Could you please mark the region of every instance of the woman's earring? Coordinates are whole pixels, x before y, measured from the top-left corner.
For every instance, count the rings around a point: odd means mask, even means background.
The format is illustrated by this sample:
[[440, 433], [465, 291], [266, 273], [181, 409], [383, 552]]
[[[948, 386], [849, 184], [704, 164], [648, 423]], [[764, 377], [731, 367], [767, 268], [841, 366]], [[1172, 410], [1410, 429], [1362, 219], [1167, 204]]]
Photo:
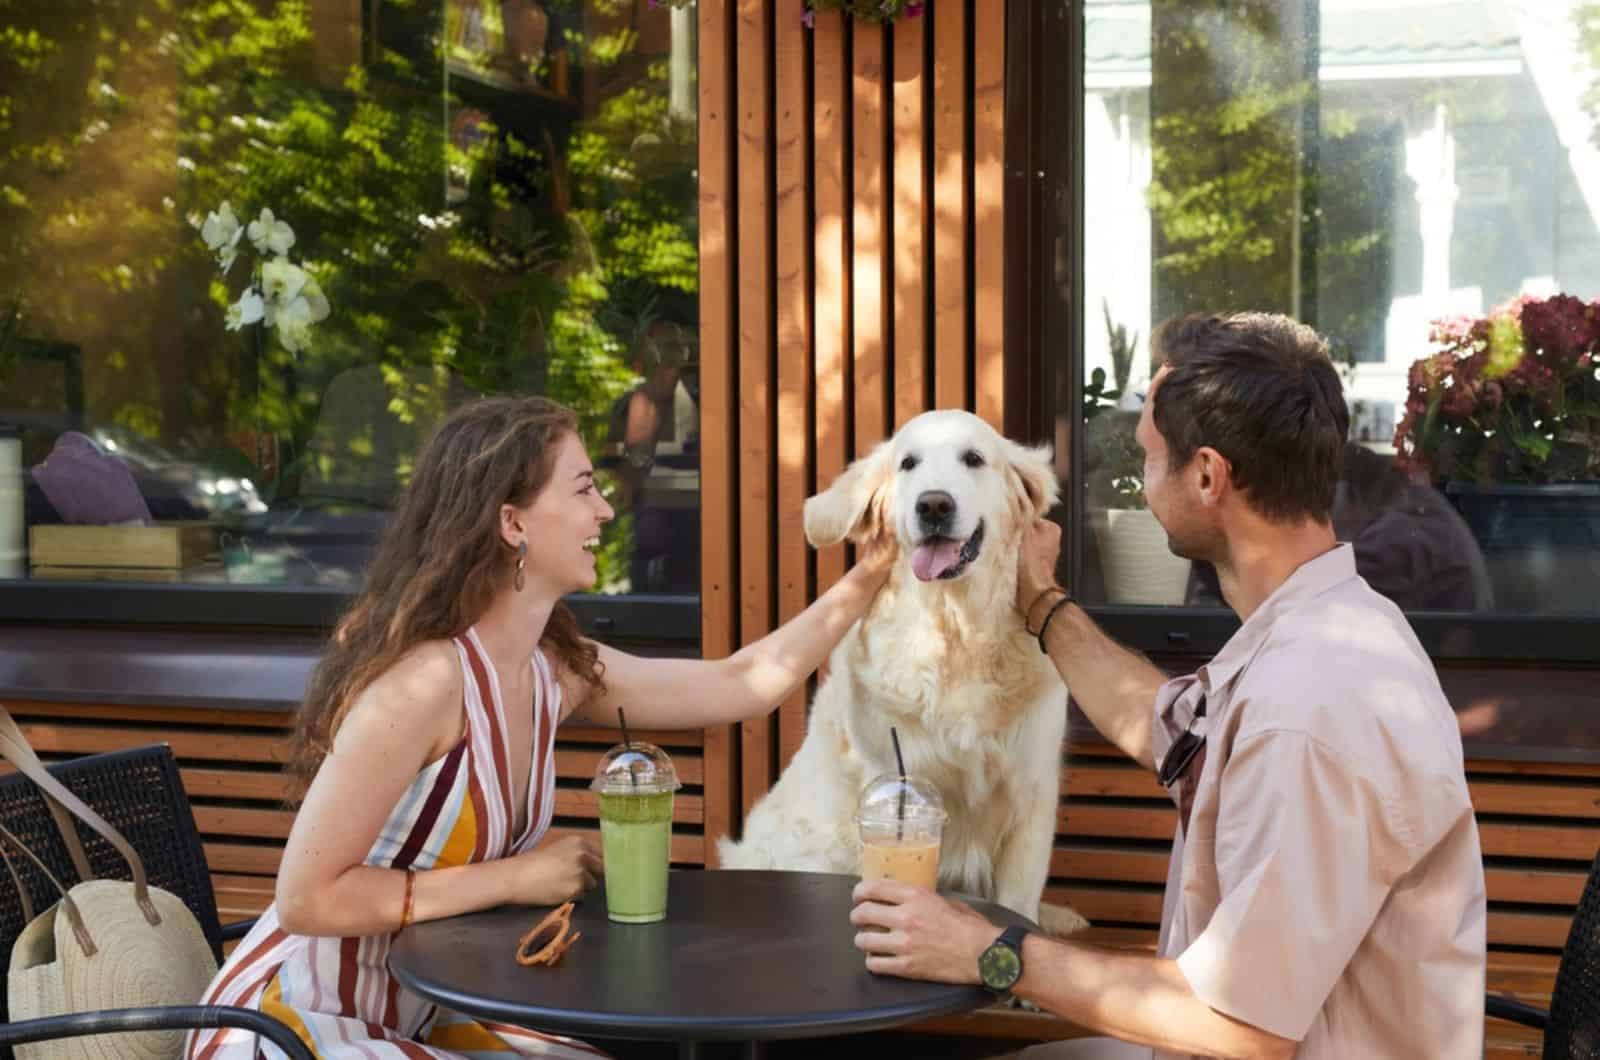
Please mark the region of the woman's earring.
[[516, 562], [514, 584], [515, 590], [519, 592], [523, 591], [525, 584], [525, 562], [527, 551], [527, 544], [524, 540], [518, 544], [518, 558]]

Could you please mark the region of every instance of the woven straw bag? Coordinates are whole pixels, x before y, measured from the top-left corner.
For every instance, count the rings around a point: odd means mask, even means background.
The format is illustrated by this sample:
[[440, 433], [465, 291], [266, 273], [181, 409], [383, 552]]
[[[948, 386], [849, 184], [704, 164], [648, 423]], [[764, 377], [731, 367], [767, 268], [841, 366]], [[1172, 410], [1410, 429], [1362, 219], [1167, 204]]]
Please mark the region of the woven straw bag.
[[[36, 856], [0, 827], [0, 849], [11, 844], [43, 871], [63, 896], [59, 902], [36, 916], [9, 856], [5, 859], [22, 900], [27, 924], [13, 947], [7, 981], [9, 1016], [12, 1021], [97, 1010], [195, 1004], [216, 972], [215, 959], [196, 918], [179, 897], [147, 883], [142, 860], [126, 839], [44, 769], [14, 721], [0, 706], [0, 754], [42, 790], [82, 882], [65, 889]], [[67, 1038], [15, 1047], [16, 1060], [177, 1060], [181, 1055], [185, 1031], [174, 1030]], [[68, 812], [105, 838], [128, 862], [133, 882], [94, 879]]]

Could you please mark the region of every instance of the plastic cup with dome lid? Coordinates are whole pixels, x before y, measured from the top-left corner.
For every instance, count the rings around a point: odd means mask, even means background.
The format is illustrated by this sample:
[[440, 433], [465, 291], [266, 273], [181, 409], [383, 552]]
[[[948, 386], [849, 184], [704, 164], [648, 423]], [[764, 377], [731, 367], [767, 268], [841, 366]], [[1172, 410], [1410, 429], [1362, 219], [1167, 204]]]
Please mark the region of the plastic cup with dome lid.
[[666, 916], [674, 794], [681, 785], [668, 753], [653, 744], [629, 739], [624, 727], [624, 742], [609, 749], [600, 761], [591, 788], [598, 796], [608, 918], [619, 923], [649, 923], [663, 920]]
[[939, 791], [927, 780], [905, 772], [903, 768], [899, 772], [880, 775], [868, 783], [860, 794], [856, 816], [861, 844], [861, 874], [863, 879], [890, 879], [936, 890], [943, 828], [948, 817]]

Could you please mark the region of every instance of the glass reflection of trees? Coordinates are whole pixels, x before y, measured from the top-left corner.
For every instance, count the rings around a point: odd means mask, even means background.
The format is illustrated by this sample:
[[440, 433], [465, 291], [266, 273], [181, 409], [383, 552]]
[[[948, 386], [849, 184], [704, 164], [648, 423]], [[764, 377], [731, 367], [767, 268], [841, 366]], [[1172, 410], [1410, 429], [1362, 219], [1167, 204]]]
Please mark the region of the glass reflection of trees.
[[[118, 426], [253, 481], [274, 510], [353, 518], [382, 509], [406, 474], [415, 445], [447, 407], [469, 394], [521, 390], [547, 393], [578, 410], [587, 440], [598, 447], [613, 403], [636, 380], [628, 355], [640, 290], [696, 291], [695, 116], [682, 105], [693, 47], [667, 46], [669, 13], [641, 0], [553, 0], [541, 9], [544, 43], [515, 75], [493, 76], [447, 63], [445, 0], [374, 1], [337, 9], [322, 0], [122, 0], [87, 6], [0, 0], [0, 374], [5, 406]], [[242, 276], [224, 284], [198, 235], [198, 219], [226, 199], [246, 221], [266, 206], [295, 227], [296, 257], [316, 277], [333, 308], [306, 350], [292, 355], [271, 337], [224, 331], [224, 311]], [[74, 344], [83, 354], [84, 409], [64, 409], [60, 389], [16, 354], [22, 339]], [[626, 534], [613, 534], [602, 555], [602, 586], [626, 584]]]

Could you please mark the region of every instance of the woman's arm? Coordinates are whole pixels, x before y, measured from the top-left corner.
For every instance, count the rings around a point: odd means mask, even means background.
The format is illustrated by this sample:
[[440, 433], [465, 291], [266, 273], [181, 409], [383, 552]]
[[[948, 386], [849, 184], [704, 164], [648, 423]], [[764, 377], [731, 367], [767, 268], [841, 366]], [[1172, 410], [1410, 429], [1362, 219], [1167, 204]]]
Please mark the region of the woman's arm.
[[861, 617], [888, 576], [894, 550], [883, 543], [864, 551], [854, 567], [804, 611], [761, 639], [720, 660], [644, 658], [599, 645], [600, 660], [604, 665], [604, 692], [592, 691], [570, 679], [564, 683], [569, 691], [587, 694], [570, 715], [592, 724], [616, 726], [618, 705], [625, 709], [630, 728], [700, 728], [752, 718], [772, 710], [817, 669], [845, 633]]
[[[363, 864], [388, 816], [420, 772], [458, 743], [463, 723], [461, 673], [453, 647], [437, 641], [414, 650], [362, 693], [337, 733], [332, 750], [319, 768], [291, 829], [276, 883], [276, 909], [283, 928], [292, 934], [347, 937], [389, 933], [401, 927], [407, 872]], [[429, 920], [513, 902], [538, 904], [560, 901], [592, 885], [600, 873], [600, 858], [593, 841], [567, 836], [513, 858], [414, 874], [411, 921]]]

